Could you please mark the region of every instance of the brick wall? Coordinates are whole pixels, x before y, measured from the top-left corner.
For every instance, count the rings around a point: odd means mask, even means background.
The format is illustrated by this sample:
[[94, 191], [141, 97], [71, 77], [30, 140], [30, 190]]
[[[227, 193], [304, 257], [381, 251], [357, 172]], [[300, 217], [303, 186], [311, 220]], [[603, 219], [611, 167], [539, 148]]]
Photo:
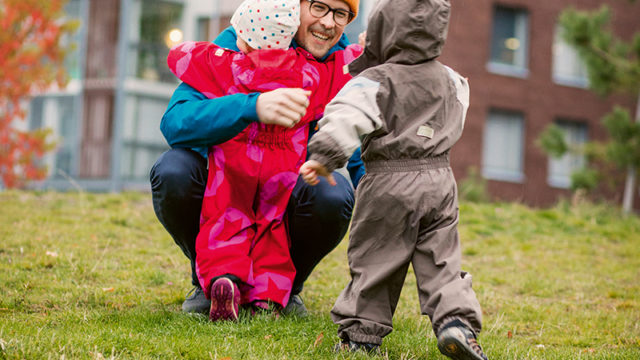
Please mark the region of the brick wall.
[[[489, 181], [489, 189], [492, 196], [497, 199], [522, 201], [530, 205], [545, 206], [555, 203], [560, 196], [570, 197], [568, 190], [553, 188], [547, 184], [547, 173], [548, 157], [534, 144], [543, 129], [557, 118], [574, 119], [586, 122], [588, 126], [588, 136], [590, 140], [604, 139], [606, 135], [599, 119], [611, 110], [614, 104], [621, 104], [634, 111], [635, 99], [617, 97], [604, 99], [585, 89], [564, 86], [554, 83], [552, 76], [552, 45], [558, 15], [570, 3], [581, 9], [597, 9], [603, 1], [587, 0], [564, 1], [544, 0], [537, 1], [519, 0], [460, 0], [452, 2], [452, 15], [447, 43], [441, 61], [451, 66], [469, 79], [471, 88], [471, 102], [464, 134], [454, 149], [452, 156], [453, 167], [459, 182], [466, 176], [468, 168], [474, 166], [481, 170], [485, 121], [491, 109], [514, 110], [524, 114], [524, 170], [525, 178], [522, 183], [499, 181]], [[495, 74], [487, 70], [490, 54], [493, 9], [496, 4], [504, 6], [526, 9], [529, 15], [529, 26], [528, 77], [522, 78]], [[640, 3], [632, 4], [624, 1], [610, 0], [603, 2], [609, 4], [613, 11], [613, 27], [617, 33], [628, 40], [635, 31], [640, 31]], [[599, 195], [615, 200], [612, 196], [622, 196], [622, 186], [615, 191], [607, 190], [604, 186]], [[640, 205], [640, 197], [636, 196], [635, 205]], [[624, 173], [620, 172], [620, 179], [623, 186]]]

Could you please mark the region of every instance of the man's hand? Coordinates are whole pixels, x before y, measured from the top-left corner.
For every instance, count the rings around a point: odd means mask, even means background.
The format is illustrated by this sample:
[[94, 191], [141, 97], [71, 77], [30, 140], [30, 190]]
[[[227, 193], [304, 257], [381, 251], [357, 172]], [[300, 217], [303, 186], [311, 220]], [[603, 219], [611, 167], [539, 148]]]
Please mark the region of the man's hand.
[[290, 128], [296, 125], [304, 115], [309, 104], [309, 97], [312, 92], [297, 88], [279, 88], [259, 95], [257, 100], [256, 107], [257, 114], [260, 122], [266, 124], [274, 124]]
[[329, 173], [325, 166], [319, 162], [314, 160], [309, 160], [302, 165], [299, 171], [299, 173], [302, 177], [304, 181], [310, 185], [315, 185], [319, 183], [318, 176], [322, 176], [326, 177], [330, 185], [334, 186], [337, 184], [334, 178], [331, 173]]

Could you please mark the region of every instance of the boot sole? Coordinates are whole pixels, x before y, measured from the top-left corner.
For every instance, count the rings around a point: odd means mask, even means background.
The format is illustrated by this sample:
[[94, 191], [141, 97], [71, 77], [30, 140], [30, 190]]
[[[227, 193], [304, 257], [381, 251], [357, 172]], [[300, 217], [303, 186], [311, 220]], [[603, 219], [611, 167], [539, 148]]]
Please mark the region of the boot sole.
[[440, 352], [444, 355], [455, 360], [484, 360], [478, 355], [467, 345], [465, 336], [457, 329], [454, 328], [450, 330], [445, 330], [446, 333], [442, 335], [442, 339], [438, 341], [437, 345]]
[[210, 321], [230, 320], [234, 321], [238, 319], [238, 302], [236, 298], [239, 298], [239, 294], [236, 293], [236, 286], [229, 278], [220, 278], [214, 282], [211, 288], [211, 303], [209, 317]]

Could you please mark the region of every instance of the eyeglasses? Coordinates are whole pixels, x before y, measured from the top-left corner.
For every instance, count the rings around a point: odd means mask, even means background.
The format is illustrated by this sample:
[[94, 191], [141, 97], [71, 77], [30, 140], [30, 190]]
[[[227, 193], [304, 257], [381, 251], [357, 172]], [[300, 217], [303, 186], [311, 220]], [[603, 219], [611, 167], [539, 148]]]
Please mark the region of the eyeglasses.
[[312, 0], [308, 0], [310, 5], [309, 7], [311, 16], [318, 18], [322, 18], [328, 14], [329, 12], [333, 12], [333, 19], [336, 24], [343, 26], [348, 24], [355, 15], [353, 12], [347, 10], [341, 9], [335, 9], [320, 1]]

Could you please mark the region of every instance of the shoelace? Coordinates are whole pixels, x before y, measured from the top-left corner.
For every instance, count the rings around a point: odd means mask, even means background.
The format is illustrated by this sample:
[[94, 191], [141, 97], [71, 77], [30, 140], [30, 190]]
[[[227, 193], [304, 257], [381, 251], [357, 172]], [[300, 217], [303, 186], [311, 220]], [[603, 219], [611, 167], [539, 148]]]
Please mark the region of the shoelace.
[[195, 295], [197, 295], [198, 292], [203, 292], [203, 290], [201, 288], [197, 287], [193, 287], [185, 296], [185, 298], [189, 298]]
[[196, 291], [197, 287], [193, 287], [193, 288], [189, 290], [187, 294], [186, 293], [185, 298], [188, 298]]
[[469, 342], [471, 346], [473, 351], [480, 355], [484, 358], [485, 356], [481, 347], [477, 342], [478, 341], [474, 338], [471, 338], [467, 340]]

